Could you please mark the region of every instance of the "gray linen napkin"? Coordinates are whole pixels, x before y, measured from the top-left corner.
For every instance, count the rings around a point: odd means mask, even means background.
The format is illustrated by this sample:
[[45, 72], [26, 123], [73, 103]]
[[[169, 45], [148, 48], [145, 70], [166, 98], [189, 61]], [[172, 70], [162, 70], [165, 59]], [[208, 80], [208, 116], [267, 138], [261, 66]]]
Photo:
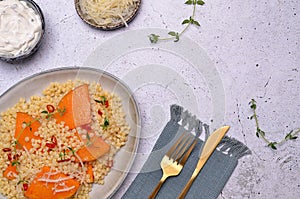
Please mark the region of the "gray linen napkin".
[[[139, 199], [148, 198], [162, 176], [162, 171], [160, 168], [160, 164], [161, 160], [167, 151], [182, 133], [188, 133], [200, 131], [202, 133], [203, 126], [205, 127], [206, 139], [208, 138], [209, 132], [208, 126], [198, 120], [187, 111], [183, 111], [183, 108], [177, 105], [171, 105], [171, 119], [166, 125], [164, 129], [153, 148], [152, 152], [140, 172], [121, 199], [131, 199], [135, 198]], [[251, 153], [249, 149], [243, 144], [233, 138], [225, 136], [217, 148], [213, 153], [195, 180], [188, 193], [185, 198], [200, 199], [216, 199], [220, 193], [233, 172], [238, 163], [238, 159], [243, 156]], [[178, 176], [168, 178], [161, 188], [156, 198], [171, 199], [177, 198], [193, 172], [196, 166], [203, 141], [199, 139], [197, 144], [180, 174]]]

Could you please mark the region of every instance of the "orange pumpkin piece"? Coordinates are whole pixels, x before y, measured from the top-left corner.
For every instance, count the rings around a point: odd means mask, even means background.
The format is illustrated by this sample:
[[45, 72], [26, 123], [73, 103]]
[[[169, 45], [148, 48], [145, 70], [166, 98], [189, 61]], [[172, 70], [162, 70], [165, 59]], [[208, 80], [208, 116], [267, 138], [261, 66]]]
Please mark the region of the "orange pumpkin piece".
[[17, 169], [15, 164], [14, 167], [11, 162], [9, 165], [3, 173], [3, 176], [10, 180], [12, 180], [16, 178], [16, 175], [18, 175]]
[[85, 84], [75, 88], [73, 94], [73, 115], [75, 126], [78, 127], [85, 125], [90, 124], [92, 120], [91, 119], [91, 110], [90, 97], [89, 93], [88, 86], [89, 85]]
[[57, 112], [54, 114], [54, 118], [55, 118], [57, 123], [65, 122], [64, 123], [64, 125], [69, 127], [70, 129], [74, 129], [75, 127], [75, 125], [73, 117], [73, 90], [72, 90], [66, 94], [60, 101], [58, 105], [58, 108], [59, 112]]
[[71, 129], [82, 126], [82, 125], [86, 125], [91, 123], [91, 109], [89, 93], [88, 87], [87, 83], [77, 87], [73, 90], [69, 91], [61, 100], [58, 105], [58, 109], [62, 111], [53, 114], [55, 118], [58, 123], [65, 122], [65, 125], [69, 127]]
[[25, 196], [30, 199], [64, 199], [69, 198], [74, 195], [77, 191], [80, 185], [79, 181], [66, 175], [62, 173], [58, 173], [52, 170], [52, 172], [49, 166], [44, 166], [41, 171], [36, 176], [25, 192]]
[[[59, 103], [58, 108], [62, 110], [65, 109], [64, 114], [56, 113], [53, 115], [58, 123], [64, 121], [66, 126], [69, 126], [70, 129], [73, 129], [77, 127], [80, 127], [87, 130], [87, 131], [91, 131], [90, 125], [92, 121], [91, 116], [91, 107], [89, 91], [87, 83], [77, 87], [69, 92], [63, 97]], [[93, 161], [107, 153], [110, 149], [110, 146], [103, 140], [99, 137], [95, 137], [90, 140], [83, 140], [87, 145], [77, 151], [78, 156], [85, 162]], [[82, 140], [82, 138], [76, 133], [75, 135]], [[80, 160], [76, 160], [77, 162]]]
[[94, 182], [93, 165], [92, 164], [87, 164], [87, 172], [86, 172], [89, 176], [89, 181], [87, 182], [92, 183]]
[[[107, 143], [101, 138], [97, 136], [92, 137], [94, 138], [90, 138], [90, 141], [86, 140], [86, 139], [82, 141], [87, 144], [76, 152], [83, 162], [88, 162], [93, 161], [107, 153], [108, 153], [110, 149], [110, 145]], [[79, 161], [77, 160], [76, 160], [77, 162]]]
[[36, 136], [35, 137], [34, 132], [38, 131], [38, 129], [41, 125], [39, 121], [35, 119], [27, 113], [17, 112], [16, 121], [15, 135], [14, 136], [17, 140], [18, 141], [17, 148], [20, 149], [21, 149], [21, 147], [25, 146], [28, 150], [32, 148], [31, 140], [32, 138], [37, 139], [42, 139], [38, 136]]

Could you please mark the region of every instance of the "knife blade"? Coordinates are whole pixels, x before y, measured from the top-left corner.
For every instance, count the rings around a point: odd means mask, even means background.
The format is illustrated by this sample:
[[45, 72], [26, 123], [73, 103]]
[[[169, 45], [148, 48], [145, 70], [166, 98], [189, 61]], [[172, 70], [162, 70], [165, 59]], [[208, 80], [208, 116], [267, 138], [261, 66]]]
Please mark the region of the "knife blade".
[[180, 194], [178, 198], [179, 199], [183, 199], [189, 190], [190, 187], [201, 170], [213, 152], [221, 140], [228, 131], [230, 127], [228, 126], [223, 126], [215, 131], [210, 135], [205, 143], [200, 156], [196, 167], [192, 175], [184, 188]]

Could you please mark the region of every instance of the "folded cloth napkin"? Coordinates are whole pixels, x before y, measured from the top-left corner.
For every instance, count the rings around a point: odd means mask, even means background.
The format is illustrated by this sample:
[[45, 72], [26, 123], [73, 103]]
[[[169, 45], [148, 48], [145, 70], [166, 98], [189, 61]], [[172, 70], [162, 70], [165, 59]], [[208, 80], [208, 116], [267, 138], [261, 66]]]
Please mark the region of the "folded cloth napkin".
[[[204, 124], [194, 116], [193, 116], [187, 111], [183, 111], [183, 108], [177, 105], [171, 105], [171, 119], [166, 125], [163, 131], [159, 137], [149, 157], [141, 170], [131, 185], [121, 199], [130, 199], [134, 198], [143, 199], [148, 197], [156, 186], [162, 176], [162, 171], [160, 168], [160, 163], [164, 155], [181, 134], [186, 132], [191, 133], [200, 131], [200, 134], [205, 126], [206, 140], [209, 134], [208, 125]], [[225, 136], [211, 156], [195, 180], [185, 198], [198, 199], [213, 199], [217, 198], [236, 167], [238, 163], [238, 159], [248, 154], [251, 154], [250, 150], [242, 143], [233, 138]], [[198, 143], [194, 149], [180, 174], [178, 176], [168, 178], [163, 185], [155, 198], [170, 199], [177, 198], [192, 174], [197, 164], [199, 155], [203, 141], [199, 139]]]

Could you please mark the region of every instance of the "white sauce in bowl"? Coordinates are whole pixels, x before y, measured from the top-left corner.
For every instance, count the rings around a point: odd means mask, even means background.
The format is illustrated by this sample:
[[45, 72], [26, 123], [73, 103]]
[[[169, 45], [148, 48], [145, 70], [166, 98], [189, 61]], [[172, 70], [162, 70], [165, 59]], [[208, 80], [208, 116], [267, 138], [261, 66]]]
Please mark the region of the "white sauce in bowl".
[[17, 0], [4, 0], [0, 2], [0, 56], [16, 56], [24, 54], [32, 49], [37, 43], [40, 37], [41, 37], [42, 25], [41, 19], [39, 15], [23, 1]]

